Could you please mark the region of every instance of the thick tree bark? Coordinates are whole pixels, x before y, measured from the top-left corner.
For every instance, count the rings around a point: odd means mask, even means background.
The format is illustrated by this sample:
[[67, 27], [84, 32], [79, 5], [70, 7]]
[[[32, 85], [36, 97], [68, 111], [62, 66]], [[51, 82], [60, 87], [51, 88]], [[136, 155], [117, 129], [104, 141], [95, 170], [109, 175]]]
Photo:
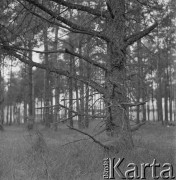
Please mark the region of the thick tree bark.
[[133, 143], [129, 125], [129, 118], [127, 115], [127, 109], [125, 106], [121, 106], [121, 102], [127, 101], [127, 95], [125, 81], [126, 76], [125, 63], [126, 63], [125, 50], [121, 47], [124, 47], [125, 31], [125, 20], [124, 16], [125, 12], [125, 0], [113, 0], [108, 2], [110, 6], [114, 15], [114, 19], [109, 20], [107, 23], [107, 33], [113, 41], [113, 43], [108, 43], [107, 48], [108, 59], [107, 63], [108, 71], [106, 74], [105, 82], [107, 93], [105, 96], [105, 102], [107, 107], [107, 122], [106, 120], [107, 130], [110, 131], [115, 136], [119, 137], [120, 141], [123, 141], [128, 148], [133, 148]]

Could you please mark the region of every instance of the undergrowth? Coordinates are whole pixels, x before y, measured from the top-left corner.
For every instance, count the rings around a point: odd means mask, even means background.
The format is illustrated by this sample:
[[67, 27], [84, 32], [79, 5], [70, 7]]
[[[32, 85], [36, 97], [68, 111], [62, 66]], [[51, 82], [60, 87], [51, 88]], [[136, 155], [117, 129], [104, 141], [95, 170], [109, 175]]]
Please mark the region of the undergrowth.
[[[126, 169], [128, 163], [132, 162], [138, 165], [142, 163], [152, 163], [155, 158], [158, 163], [164, 164], [163, 163], [167, 162], [171, 163], [174, 167], [175, 170], [176, 168], [174, 160], [175, 154], [175, 149], [170, 147], [171, 148], [165, 148], [161, 146], [161, 142], [157, 144], [155, 143], [145, 142], [141, 139], [135, 140], [135, 147], [132, 151], [126, 150], [122, 150], [118, 153], [112, 153], [104, 152], [103, 149], [96, 144], [90, 141], [82, 141], [70, 144], [63, 146], [59, 144], [55, 143], [50, 144], [48, 139], [40, 132], [32, 132], [29, 136], [28, 133], [25, 137], [25, 141], [21, 141], [20, 138], [13, 144], [9, 143], [9, 145], [2, 146], [2, 141], [0, 151], [0, 179], [3, 180], [103, 180], [103, 159], [108, 157], [117, 158], [126, 158], [121, 166], [122, 171]], [[147, 172], [147, 180], [153, 179], [150, 176], [151, 172]]]

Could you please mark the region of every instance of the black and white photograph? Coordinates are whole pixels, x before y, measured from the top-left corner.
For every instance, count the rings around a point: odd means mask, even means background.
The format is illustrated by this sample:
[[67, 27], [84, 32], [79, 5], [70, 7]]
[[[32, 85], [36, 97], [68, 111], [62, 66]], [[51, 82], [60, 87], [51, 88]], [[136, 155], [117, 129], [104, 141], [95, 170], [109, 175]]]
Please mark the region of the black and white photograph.
[[160, 180], [169, 179], [176, 179], [176, 0], [0, 0], [0, 180], [96, 180], [113, 179], [117, 180], [132, 179]]

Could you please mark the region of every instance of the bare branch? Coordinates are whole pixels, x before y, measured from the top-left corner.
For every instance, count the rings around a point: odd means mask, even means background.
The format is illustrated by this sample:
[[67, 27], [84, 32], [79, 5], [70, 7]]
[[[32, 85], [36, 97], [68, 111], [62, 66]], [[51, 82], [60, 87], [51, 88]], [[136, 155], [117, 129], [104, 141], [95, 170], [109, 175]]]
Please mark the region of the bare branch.
[[153, 25], [142, 31], [134, 34], [126, 38], [125, 40], [126, 44], [125, 42], [125, 48], [130, 45], [131, 45], [135, 42], [141, 39], [142, 38], [147, 35], [158, 26], [158, 23], [157, 22], [153, 24]]
[[41, 4], [36, 1], [32, 0], [24, 0], [30, 3], [31, 4], [32, 4], [48, 14], [55, 19], [57, 19], [57, 20], [62, 22], [67, 25], [71, 28], [77, 30], [75, 31], [80, 31], [80, 33], [81, 33], [93, 36], [98, 37], [104, 40], [109, 41], [109, 40], [105, 35], [103, 32], [100, 32], [89, 29], [87, 27], [81, 26], [72, 22], [69, 20], [63, 17], [59, 16], [55, 13]]
[[122, 105], [130, 107], [143, 105], [147, 102], [149, 101], [147, 99], [146, 101], [135, 103], [131, 103], [125, 102], [119, 103]]
[[133, 132], [137, 130], [143, 125], [145, 124], [145, 122], [141, 122], [143, 123], [140, 123], [136, 125], [134, 125], [136, 126], [132, 128], [131, 126], [131, 132]]
[[106, 146], [99, 141], [97, 140], [92, 136], [91, 135], [80, 130], [69, 126], [67, 125], [69, 128], [76, 131], [89, 137], [90, 138], [97, 144], [104, 148], [105, 150], [109, 150], [109, 147]]
[[68, 7], [70, 9], [74, 9], [78, 10], [83, 11], [96, 16], [101, 17], [107, 18], [107, 14], [106, 11], [101, 11], [97, 9], [90, 8], [90, 7], [77, 4], [75, 4], [62, 0], [52, 0], [52, 1], [57, 3], [58, 4]]
[[74, 52], [67, 49], [63, 50], [47, 51], [43, 51], [33, 50], [25, 48], [13, 46], [10, 47], [13, 49], [15, 49], [24, 51], [28, 51], [32, 52], [30, 51], [37, 53], [45, 54], [60, 53], [66, 53], [77, 57], [81, 59], [83, 59], [87, 62], [106, 71], [107, 71], [107, 70], [106, 66], [101, 63], [94, 61], [90, 58]]
[[107, 71], [107, 70], [106, 66], [101, 63], [95, 61], [90, 58], [77, 53], [71, 51], [67, 49], [65, 49], [65, 53], [67, 53], [71, 55], [75, 56], [81, 59], [83, 59], [87, 62], [104, 70]]
[[34, 66], [39, 68], [43, 69], [47, 70], [46, 69], [51, 72], [62, 75], [67, 77], [72, 78], [76, 80], [81, 81], [84, 83], [86, 83], [90, 86], [95, 89], [101, 94], [106, 94], [106, 92], [105, 88], [104, 88], [94, 81], [92, 80], [90, 80], [83, 76], [69, 73], [69, 71], [49, 66], [49, 67], [45, 64], [43, 64], [37, 63], [31, 60], [28, 60], [22, 56], [16, 53], [16, 51], [9, 46], [5, 44], [1, 45], [0, 46], [1, 46], [3, 50], [5, 50], [8, 55], [11, 55], [15, 57], [21, 61], [21, 62], [25, 62], [24, 63], [34, 67]]
[[108, 1], [107, 3], [106, 1], [107, 8], [110, 14], [112, 19], [114, 19], [114, 17], [115, 17], [111, 8]]
[[[81, 113], [78, 112], [73, 110], [74, 109], [70, 109], [70, 108], [66, 106], [61, 104], [56, 104], [58, 105], [47, 106], [35, 108], [36, 109], [51, 108], [60, 106], [58, 107], [60, 107], [68, 110], [75, 114], [73, 117], [77, 116], [78, 115], [83, 116], [87, 116], [87, 114]], [[105, 118], [106, 116], [91, 115], [88, 115], [89, 117], [94, 118]]]

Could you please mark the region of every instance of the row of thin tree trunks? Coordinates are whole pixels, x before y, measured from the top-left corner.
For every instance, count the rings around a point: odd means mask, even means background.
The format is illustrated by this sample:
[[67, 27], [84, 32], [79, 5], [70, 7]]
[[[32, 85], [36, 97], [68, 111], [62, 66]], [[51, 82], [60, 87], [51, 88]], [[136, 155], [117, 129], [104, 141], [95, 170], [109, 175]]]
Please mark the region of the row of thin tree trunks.
[[[72, 99], [73, 99], [72, 93], [73, 95], [73, 84], [76, 84], [75, 85], [77, 104], [77, 108], [78, 112], [83, 112], [87, 113], [88, 112], [89, 90], [89, 86], [85, 84], [86, 88], [85, 88], [84, 87], [83, 83], [77, 82], [73, 83], [73, 80], [70, 78], [68, 83], [69, 87], [69, 95], [70, 99], [69, 104], [70, 109], [68, 117], [70, 118], [70, 125], [73, 126], [72, 109], [73, 103]], [[168, 98], [169, 100], [169, 107], [170, 119], [172, 122], [172, 99], [171, 94], [168, 95], [167, 87], [169, 86], [172, 90], [172, 85], [170, 77], [171, 70], [170, 73], [167, 69], [167, 72], [165, 76], [165, 104], [164, 108], [166, 113], [165, 112], [165, 117], [163, 117], [162, 96], [160, 93], [161, 91], [161, 78], [159, 78], [158, 84], [159, 90], [158, 97], [157, 95], [158, 116], [158, 120], [162, 122], [164, 118], [167, 123], [168, 119]], [[32, 74], [32, 69], [33, 68], [29, 67], [29, 74], [28, 72], [29, 80], [28, 78], [29, 86], [28, 90], [29, 102], [29, 116], [34, 116], [35, 113], [34, 108], [35, 107], [33, 103], [34, 101], [33, 88], [32, 81], [33, 83]], [[88, 127], [88, 114], [85, 116], [78, 116], [78, 123], [80, 128], [84, 127]], [[47, 83], [45, 83], [45, 90], [45, 94], [48, 94], [47, 103], [44, 104], [47, 106], [52, 105], [52, 93], [51, 88], [49, 93], [46, 92], [49, 88], [47, 88]], [[59, 96], [60, 92], [59, 88], [58, 83], [60, 77], [58, 75], [57, 77], [58, 81], [56, 81], [56, 87], [57, 85], [56, 94], [56, 104], [60, 103], [59, 102]], [[48, 121], [49, 117], [45, 116], [42, 117], [47, 117], [45, 122], [49, 124], [53, 122], [52, 117], [54, 117], [55, 124], [57, 124], [57, 115], [58, 111], [56, 107], [55, 110], [55, 116], [51, 116], [51, 122], [48, 123]], [[24, 104], [24, 120], [26, 123], [27, 111], [27, 102], [25, 99]], [[70, 68], [71, 72], [73, 70], [75, 66], [74, 61], [72, 56], [70, 56]], [[79, 103], [78, 88], [78, 83], [80, 86], [80, 97], [84, 96], [85, 92], [83, 90], [86, 89], [86, 99], [82, 98], [81, 99]], [[147, 120], [146, 119], [146, 107], [147, 106], [143, 105], [143, 121]], [[84, 65], [81, 59], [80, 62], [80, 74], [84, 74], [83, 71]], [[90, 73], [90, 68], [88, 63], [86, 67], [87, 71], [87, 75], [86, 75], [89, 79]], [[139, 108], [137, 108], [137, 122], [139, 122]], [[139, 83], [139, 87], [138, 91], [140, 95], [140, 91], [144, 89], [145, 88], [141, 88], [140, 81]], [[142, 72], [141, 67], [139, 63], [139, 73], [141, 76]], [[32, 59], [32, 54], [29, 53], [29, 58]], [[32, 48], [29, 41], [29, 49], [33, 49]], [[56, 29], [56, 36], [57, 38], [58, 29]], [[12, 120], [10, 118], [9, 123], [10, 125], [12, 121]], [[48, 82], [49, 80], [47, 78], [43, 78]], [[10, 116], [11, 117], [12, 112], [10, 109]], [[45, 109], [45, 114], [49, 113]], [[45, 46], [47, 40], [45, 38]], [[80, 47], [80, 54], [81, 52], [81, 45]], [[45, 47], [46, 52], [47, 51], [47, 47]], [[57, 46], [53, 48], [57, 49]], [[53, 113], [53, 110], [49, 111]], [[85, 122], [82, 125], [81, 122]], [[45, 34], [44, 38], [46, 36], [46, 32]], [[47, 101], [45, 97], [45, 102]], [[139, 41], [139, 45], [140, 47], [140, 43]], [[138, 98], [140, 98], [139, 94]], [[148, 113], [149, 115], [149, 111], [147, 111]], [[57, 41], [56, 44], [58, 44]], [[144, 92], [141, 93], [144, 94]], [[152, 96], [153, 98], [153, 93]], [[10, 108], [11, 110], [11, 105]], [[154, 113], [154, 108], [153, 111]], [[57, 130], [57, 125], [56, 128]]]

